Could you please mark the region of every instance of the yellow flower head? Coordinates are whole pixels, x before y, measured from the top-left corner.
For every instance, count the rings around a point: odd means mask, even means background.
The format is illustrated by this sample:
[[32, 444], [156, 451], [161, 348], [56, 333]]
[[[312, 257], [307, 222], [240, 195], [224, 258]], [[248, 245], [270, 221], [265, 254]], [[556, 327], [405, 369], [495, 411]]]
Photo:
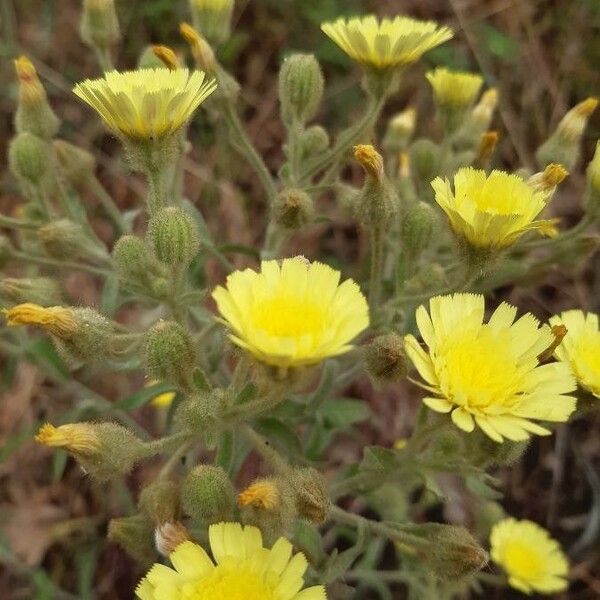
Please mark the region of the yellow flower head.
[[568, 571], [568, 562], [560, 547], [559, 543], [551, 537], [547, 531], [535, 523], [527, 520], [518, 521], [512, 518], [508, 518], [499, 522], [493, 527], [490, 539], [492, 559], [506, 571], [509, 583], [512, 587], [526, 594], [534, 593], [551, 594], [565, 590], [569, 586], [566, 578]]
[[240, 506], [252, 506], [267, 510], [272, 510], [278, 506], [280, 501], [280, 494], [278, 485], [271, 479], [263, 479], [255, 482], [239, 494], [238, 501]]
[[181, 543], [170, 556], [174, 569], [161, 564], [155, 564], [137, 586], [136, 597], [143, 600], [326, 600], [326, 594], [323, 586], [314, 586], [302, 590], [304, 574], [307, 568], [306, 558], [301, 553], [292, 555], [292, 544], [284, 538], [279, 538], [270, 550], [264, 547], [260, 530], [251, 526], [242, 527], [239, 523], [220, 523], [209, 526], [209, 538], [213, 561], [202, 547], [190, 541]]
[[515, 322], [516, 308], [503, 302], [493, 314], [487, 323], [483, 323], [485, 306], [483, 295], [456, 294], [431, 298], [429, 314], [423, 305], [418, 308], [416, 314], [417, 326], [429, 350], [424, 350], [412, 334], [405, 337], [406, 352], [426, 384], [419, 384], [431, 394], [423, 400], [429, 408], [442, 413], [450, 413], [454, 424], [466, 432], [473, 431], [476, 423], [493, 441], [502, 442], [504, 437], [514, 441], [526, 440], [531, 434], [546, 435], [550, 432], [531, 420], [565, 422], [576, 407], [576, 398], [566, 395], [577, 387], [568, 366], [561, 362], [540, 365], [537, 357], [555, 342], [551, 329], [546, 325], [540, 326], [536, 318], [528, 313]]
[[59, 306], [51, 307], [45, 307], [32, 303], [24, 303], [2, 311], [6, 317], [8, 326], [32, 325], [36, 325], [45, 329], [52, 334], [64, 339], [72, 337], [79, 329], [79, 325], [72, 309]]
[[460, 107], [466, 107], [472, 104], [478, 94], [484, 79], [480, 75], [466, 72], [456, 71], [452, 71], [443, 67], [439, 67], [434, 70], [427, 73], [426, 77], [432, 86], [435, 98], [439, 104]]
[[212, 293], [223, 322], [231, 329], [230, 339], [239, 346], [246, 349], [260, 361], [273, 366], [286, 367], [315, 364], [328, 357], [351, 351], [350, 341], [369, 325], [368, 305], [357, 284], [349, 279], [340, 284], [340, 272], [318, 262], [311, 263], [301, 256], [280, 261], [262, 261], [260, 273], [249, 269], [229, 274], [225, 287], [219, 286]]
[[135, 140], [147, 140], [166, 137], [178, 131], [189, 119], [194, 111], [216, 88], [215, 80], [206, 80], [205, 74], [200, 71], [190, 72], [184, 68], [172, 70], [165, 68], [157, 68], [123, 72], [112, 71], [105, 74], [102, 78], [94, 80], [86, 80], [76, 85], [73, 90], [75, 94], [97, 111], [109, 129], [118, 135]]
[[500, 248], [509, 246], [527, 231], [536, 230], [544, 236], [555, 232], [553, 220], [535, 220], [545, 207], [549, 196], [548, 192], [535, 190], [519, 176], [496, 170], [489, 175], [483, 170], [466, 167], [458, 170], [454, 177], [454, 194], [449, 180], [438, 177], [432, 182], [436, 201], [448, 216], [451, 227], [458, 236], [467, 240], [471, 245], [481, 248]]
[[599, 319], [597, 314], [591, 313], [586, 314], [580, 310], [569, 310], [551, 318], [550, 323], [554, 325], [564, 325], [568, 332], [554, 353], [557, 358], [570, 366], [579, 384], [600, 399], [600, 342]]
[[85, 455], [90, 455], [95, 453], [100, 447], [100, 442], [92, 425], [85, 423], [80, 423], [61, 425], [58, 428], [48, 423], [41, 427], [34, 439], [39, 443], [51, 447], [63, 448], [72, 452]]
[[335, 21], [322, 24], [321, 29], [329, 37], [352, 59], [366, 66], [381, 70], [397, 67], [415, 62], [427, 51], [452, 38], [453, 34], [449, 28], [432, 21], [422, 21], [403, 16], [398, 16], [392, 19], [386, 18], [380, 21], [373, 14], [365, 17], [348, 19], [342, 18]]

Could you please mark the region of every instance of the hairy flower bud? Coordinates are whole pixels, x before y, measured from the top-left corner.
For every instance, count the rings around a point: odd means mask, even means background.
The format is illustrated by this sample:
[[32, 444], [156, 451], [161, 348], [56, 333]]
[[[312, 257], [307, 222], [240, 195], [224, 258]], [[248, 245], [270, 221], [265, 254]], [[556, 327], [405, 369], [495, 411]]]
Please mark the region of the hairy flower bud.
[[26, 303], [31, 303], [46, 306], [60, 304], [62, 300], [62, 295], [60, 286], [55, 280], [44, 277], [38, 277], [36, 278], [5, 278], [0, 281], [0, 295], [10, 302], [19, 304]]
[[280, 191], [272, 206], [272, 216], [276, 224], [280, 227], [286, 229], [298, 229], [314, 220], [314, 206], [311, 197], [304, 190], [291, 188]]
[[205, 524], [209, 524], [232, 519], [235, 503], [235, 492], [232, 484], [224, 470], [218, 466], [208, 465], [199, 465], [190, 471], [184, 480], [181, 487], [181, 498], [183, 511], [192, 518]]
[[35, 438], [38, 443], [51, 447], [63, 448], [69, 452], [75, 457], [86, 473], [100, 482], [115, 478], [116, 476], [130, 472], [135, 463], [146, 456], [147, 452], [142, 441], [124, 427], [115, 423], [79, 423], [64, 425], [57, 427], [47, 424], [41, 427]]
[[136, 561], [146, 568], [154, 562], [157, 556], [154, 537], [154, 531], [150, 523], [143, 517], [139, 515], [135, 516], [111, 519], [109, 523], [107, 536], [110, 541], [118, 544]]
[[161, 262], [175, 269], [184, 269], [189, 265], [199, 250], [199, 238], [197, 225], [192, 216], [180, 208], [170, 206], [160, 209], [150, 220], [147, 235], [156, 256]]
[[553, 195], [556, 188], [570, 173], [560, 164], [548, 164], [543, 172], [536, 173], [528, 179], [528, 184], [536, 191], [545, 192]]
[[185, 386], [189, 383], [193, 366], [196, 361], [196, 353], [191, 339], [183, 327], [174, 321], [166, 321], [160, 320], [147, 333], [145, 345], [145, 358], [146, 370], [149, 377], [158, 380]]
[[430, 244], [438, 224], [438, 219], [437, 214], [431, 205], [424, 202], [419, 202], [407, 210], [403, 218], [401, 232], [401, 240], [403, 249], [412, 257], [418, 257]]
[[558, 163], [564, 166], [571, 171], [578, 160], [580, 152], [580, 142], [589, 118], [598, 105], [598, 98], [587, 98], [568, 111], [546, 142], [540, 146], [536, 153], [536, 158], [544, 166], [550, 163]]
[[84, 257], [90, 260], [98, 259], [102, 260], [106, 258], [106, 254], [103, 249], [99, 248], [86, 234], [82, 226], [68, 219], [59, 219], [48, 223], [40, 228], [37, 232], [38, 238], [46, 253], [50, 256], [59, 259], [63, 259], [69, 257], [80, 259]]
[[212, 74], [217, 71], [217, 62], [213, 51], [210, 45], [202, 35], [193, 27], [187, 23], [182, 22], [179, 27], [180, 33], [189, 45], [194, 59], [200, 68], [207, 73]]
[[482, 137], [489, 128], [492, 122], [494, 114], [498, 104], [498, 93], [495, 88], [491, 88], [483, 93], [479, 101], [466, 119], [462, 128], [454, 135], [454, 144], [457, 148], [474, 150], [481, 141]]
[[285, 59], [280, 69], [279, 76], [279, 94], [282, 110], [282, 117], [289, 126], [296, 121], [303, 124], [315, 116], [323, 96], [324, 80], [320, 65], [313, 54], [295, 54]]
[[185, 526], [179, 522], [165, 522], [155, 527], [155, 544], [158, 551], [161, 555], [166, 557], [170, 556], [178, 546], [184, 542], [189, 540], [189, 534]]
[[20, 180], [24, 180], [36, 186], [42, 185], [47, 177], [50, 166], [50, 159], [49, 146], [45, 141], [30, 133], [25, 132], [17, 135], [11, 142], [9, 148], [9, 166], [12, 173]]
[[364, 356], [366, 369], [371, 378], [378, 383], [396, 382], [407, 376], [407, 362], [404, 347], [404, 342], [402, 337], [394, 333], [387, 333], [379, 336], [373, 339], [366, 347]]
[[147, 287], [157, 274], [157, 266], [153, 257], [144, 241], [139, 237], [132, 235], [126, 235], [119, 238], [114, 247], [112, 253], [112, 258], [118, 274], [125, 284], [136, 285], [143, 287]]
[[315, 125], [308, 128], [302, 133], [299, 144], [300, 144], [300, 154], [302, 159], [315, 156], [322, 153], [329, 147], [330, 143], [329, 135], [323, 127]]
[[414, 133], [415, 129], [417, 112], [413, 107], [410, 107], [395, 115], [388, 123], [387, 129], [383, 144], [388, 151], [395, 154], [405, 150], [407, 145]]
[[68, 142], [59, 139], [54, 141], [53, 144], [57, 160], [67, 181], [74, 187], [78, 187], [91, 179], [94, 175], [96, 167], [96, 159], [91, 153]]
[[294, 493], [296, 510], [299, 516], [315, 523], [323, 523], [327, 518], [330, 508], [331, 503], [327, 493], [327, 483], [323, 475], [313, 468], [309, 467], [295, 467], [290, 474], [290, 483]]
[[231, 22], [234, 5], [234, 0], [189, 0], [193, 23], [195, 28], [199, 30], [209, 41], [211, 44], [218, 45], [228, 40], [231, 34]]
[[428, 139], [421, 138], [413, 143], [410, 147], [409, 152], [410, 162], [412, 171], [416, 178], [424, 187], [429, 186], [431, 181], [435, 178], [439, 170], [440, 160], [440, 147]]
[[174, 481], [158, 479], [148, 485], [141, 491], [138, 503], [139, 512], [146, 516], [148, 520], [157, 525], [169, 522], [174, 522], [178, 518], [179, 512], [179, 487]]
[[120, 30], [115, 8], [114, 0], [84, 0], [82, 16], [80, 24], [80, 34], [82, 39], [88, 46], [105, 52], [120, 40]]
[[15, 126], [18, 133], [28, 132], [45, 140], [52, 138], [58, 131], [60, 122], [48, 102], [46, 92], [39, 79], [35, 67], [27, 57], [22, 56], [15, 61], [15, 67], [19, 83], [19, 100], [15, 118]]

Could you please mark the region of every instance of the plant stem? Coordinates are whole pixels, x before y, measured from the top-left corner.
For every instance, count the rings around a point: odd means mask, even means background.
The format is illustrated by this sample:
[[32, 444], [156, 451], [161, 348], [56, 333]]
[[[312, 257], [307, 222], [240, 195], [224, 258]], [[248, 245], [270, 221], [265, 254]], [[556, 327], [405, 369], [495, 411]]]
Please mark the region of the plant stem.
[[29, 221], [25, 221], [20, 219], [17, 219], [2, 215], [0, 215], [0, 227], [4, 227], [14, 229], [37, 230], [40, 226], [40, 224]]
[[380, 301], [383, 272], [383, 260], [384, 232], [382, 226], [374, 225], [371, 230], [371, 258], [370, 273], [369, 296], [369, 305], [372, 311], [376, 311]]
[[119, 209], [114, 202], [112, 198], [106, 191], [95, 176], [93, 176], [88, 180], [88, 184], [93, 194], [97, 197], [106, 213], [110, 218], [117, 229], [118, 233], [123, 234], [129, 230], [123, 218]]
[[151, 217], [153, 215], [165, 205], [164, 174], [164, 168], [159, 168], [155, 169], [149, 169], [147, 172], [149, 186], [148, 201], [148, 210]]
[[88, 272], [97, 275], [108, 277], [112, 275], [112, 272], [105, 269], [84, 264], [66, 261], [62, 261], [40, 256], [32, 255], [23, 252], [15, 251], [11, 251], [10, 256], [15, 259], [46, 266], [71, 270]]
[[256, 432], [247, 424], [241, 424], [238, 429], [246, 439], [272, 468], [277, 473], [287, 473], [289, 466], [285, 460], [270, 445], [267, 439]]

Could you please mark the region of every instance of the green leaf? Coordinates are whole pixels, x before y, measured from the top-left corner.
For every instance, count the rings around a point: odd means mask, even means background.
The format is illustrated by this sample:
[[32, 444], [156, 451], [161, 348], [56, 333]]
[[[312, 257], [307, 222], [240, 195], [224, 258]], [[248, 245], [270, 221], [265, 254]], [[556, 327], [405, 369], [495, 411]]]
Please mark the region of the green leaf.
[[171, 384], [165, 383], [161, 383], [148, 387], [146, 387], [124, 399], [118, 401], [114, 403], [114, 408], [129, 411], [135, 409], [144, 405], [160, 394], [168, 392], [175, 392], [176, 390]]
[[78, 597], [82, 600], [91, 600], [94, 598], [93, 585], [93, 580], [95, 571], [98, 548], [96, 545], [91, 545], [82, 552], [78, 552], [76, 556], [79, 584], [79, 592]]
[[322, 538], [315, 526], [306, 521], [297, 520], [296, 523], [293, 537], [296, 545], [307, 557], [312, 564], [317, 564], [324, 559], [326, 555], [323, 546]]
[[57, 482], [61, 479], [67, 464], [68, 458], [67, 452], [61, 449], [56, 449], [53, 454], [52, 465], [52, 478], [53, 482]]
[[360, 465], [361, 470], [392, 471], [396, 469], [399, 465], [396, 451], [390, 449], [377, 446], [370, 446], [364, 449], [363, 458]]
[[295, 431], [282, 421], [271, 417], [267, 417], [256, 420], [256, 430], [261, 434], [269, 439], [276, 446], [281, 450], [292, 456], [297, 456], [302, 454], [302, 448], [301, 443]]
[[235, 398], [234, 405], [238, 405], [246, 403], [251, 401], [256, 398], [258, 391], [256, 385], [250, 382], [245, 385]]
[[368, 406], [364, 401], [350, 398], [335, 398], [325, 400], [319, 408], [317, 413], [323, 420], [326, 425], [332, 428], [344, 428], [356, 423], [367, 420], [371, 416], [371, 412]]
[[217, 250], [223, 254], [231, 253], [235, 253], [245, 255], [255, 259], [255, 260], [260, 261], [261, 259], [260, 252], [254, 248], [240, 244], [235, 244], [224, 244], [217, 247]]
[[110, 317], [114, 316], [115, 312], [118, 307], [119, 285], [119, 278], [115, 275], [111, 275], [106, 280], [103, 288], [101, 302], [101, 310], [106, 316]]
[[53, 378], [59, 381], [66, 381], [69, 377], [69, 372], [64, 362], [57, 352], [51, 340], [47, 338], [43, 337], [41, 338], [34, 338], [28, 341], [24, 348], [25, 355], [33, 362], [44, 370], [49, 375]]

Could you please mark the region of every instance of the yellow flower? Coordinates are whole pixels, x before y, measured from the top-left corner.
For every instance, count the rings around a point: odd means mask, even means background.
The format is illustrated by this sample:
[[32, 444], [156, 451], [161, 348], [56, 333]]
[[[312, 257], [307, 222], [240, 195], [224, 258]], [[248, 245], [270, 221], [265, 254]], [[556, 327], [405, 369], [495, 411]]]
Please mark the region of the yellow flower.
[[380, 21], [373, 14], [365, 17], [348, 19], [342, 18], [335, 21], [322, 24], [321, 29], [329, 37], [350, 57], [361, 64], [380, 70], [397, 67], [415, 62], [427, 51], [450, 39], [453, 34], [449, 28], [432, 21], [422, 21], [403, 16], [397, 16], [393, 19], [385, 18]]
[[577, 380], [582, 386], [600, 399], [600, 342], [599, 319], [597, 314], [591, 313], [586, 314], [580, 310], [569, 310], [551, 318], [550, 325], [564, 325], [567, 330], [567, 334], [555, 351], [555, 355], [559, 360], [569, 364]]
[[454, 424], [466, 432], [473, 431], [476, 423], [493, 441], [501, 442], [506, 438], [516, 441], [526, 440], [531, 434], [546, 435], [551, 432], [531, 420], [564, 422], [575, 409], [576, 398], [566, 395], [577, 387], [567, 364], [561, 363], [539, 364], [538, 356], [554, 342], [554, 337], [548, 325], [540, 326], [536, 318], [529, 313], [514, 322], [517, 308], [502, 302], [487, 323], [483, 323], [485, 305], [483, 296], [474, 294], [456, 294], [431, 298], [429, 314], [423, 305], [418, 308], [416, 314], [417, 327], [429, 349], [426, 353], [412, 334], [405, 337], [406, 352], [426, 384], [418, 384], [432, 394], [422, 400], [429, 408], [442, 413], [450, 413]]
[[83, 423], [67, 424], [56, 427], [48, 423], [41, 427], [34, 439], [39, 443], [51, 447], [64, 448], [72, 452], [85, 455], [90, 455], [95, 453], [100, 447], [100, 441], [93, 428], [90, 424]]
[[483, 79], [480, 75], [461, 71], [452, 71], [443, 67], [439, 67], [434, 70], [426, 73], [426, 77], [432, 86], [436, 100], [439, 104], [463, 107], [467, 107], [473, 103], [483, 83]]
[[113, 71], [107, 73], [100, 79], [83, 81], [74, 87], [74, 93], [98, 112], [108, 128], [117, 134], [136, 140], [147, 140], [166, 137], [178, 131], [189, 119], [194, 111], [216, 88], [215, 80], [206, 80], [205, 74], [200, 71], [190, 72], [184, 68], [172, 70], [165, 68], [157, 68], [123, 72]]
[[315, 364], [328, 357], [348, 352], [353, 347], [348, 343], [369, 325], [368, 305], [357, 284], [351, 278], [340, 284], [340, 272], [318, 262], [311, 263], [302, 257], [283, 259], [280, 265], [277, 261], [262, 261], [260, 273], [249, 269], [234, 272], [228, 276], [225, 287], [218, 286], [212, 294], [224, 323], [231, 329], [230, 339], [239, 346], [246, 349], [260, 361], [273, 366], [286, 367]]
[[280, 501], [280, 493], [277, 484], [272, 479], [261, 479], [252, 484], [239, 494], [238, 501], [240, 506], [247, 506], [251, 505], [266, 510], [272, 510], [278, 506]]
[[79, 325], [72, 309], [59, 306], [49, 307], [45, 307], [32, 303], [24, 303], [2, 311], [6, 318], [8, 326], [35, 325], [42, 327], [54, 335], [61, 338], [71, 338], [79, 329]]
[[524, 593], [529, 594], [536, 592], [544, 594], [553, 594], [564, 590], [569, 586], [566, 578], [568, 571], [568, 562], [560, 547], [559, 543], [551, 537], [547, 531], [535, 523], [527, 520], [518, 521], [512, 518], [508, 518], [499, 522], [493, 527], [490, 539], [492, 559], [506, 571], [509, 583], [512, 587]]
[[454, 194], [449, 180], [438, 177], [432, 182], [436, 201], [448, 216], [451, 227], [458, 236], [467, 240], [471, 245], [481, 248], [502, 248], [512, 245], [522, 234], [536, 229], [541, 235], [552, 235], [556, 232], [554, 220], [535, 220], [546, 206], [550, 193], [534, 189], [519, 176], [501, 171], [495, 170], [488, 176], [485, 171], [466, 167], [458, 170], [454, 177]]
[[326, 600], [326, 594], [323, 586], [314, 586], [302, 590], [304, 574], [307, 568], [307, 562], [303, 554], [299, 553], [292, 556], [292, 544], [284, 538], [279, 538], [270, 550], [264, 547], [260, 530], [251, 526], [242, 527], [239, 523], [220, 523], [209, 526], [209, 537], [214, 563], [202, 547], [189, 541], [181, 543], [169, 557], [175, 569], [156, 563], [138, 585], [135, 595], [142, 600]]

